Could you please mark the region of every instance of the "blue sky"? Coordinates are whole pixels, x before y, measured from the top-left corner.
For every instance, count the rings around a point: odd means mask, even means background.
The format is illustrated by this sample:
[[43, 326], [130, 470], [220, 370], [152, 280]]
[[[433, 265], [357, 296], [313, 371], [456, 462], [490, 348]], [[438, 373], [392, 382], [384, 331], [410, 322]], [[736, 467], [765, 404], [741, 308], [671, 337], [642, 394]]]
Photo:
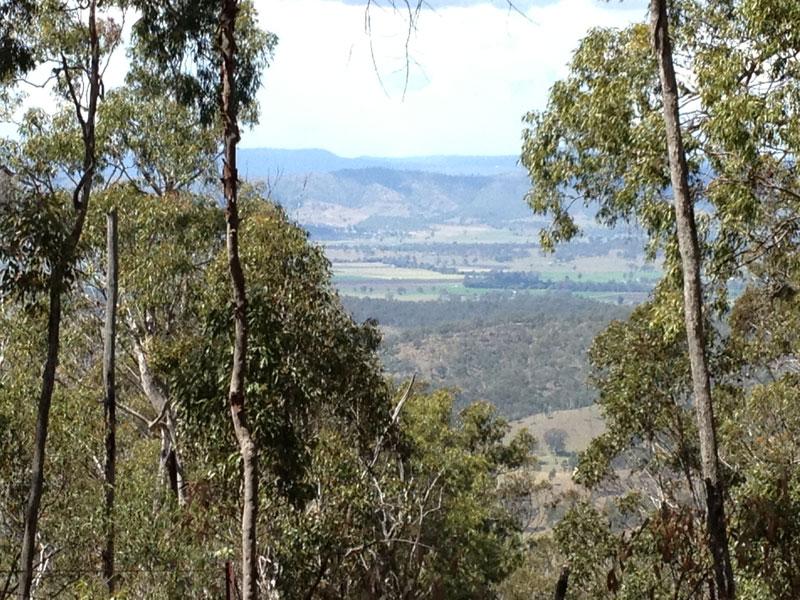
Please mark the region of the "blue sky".
[[344, 156], [374, 155], [395, 156], [446, 154], [518, 154], [520, 146], [521, 118], [528, 110], [543, 108], [552, 82], [566, 74], [566, 63], [586, 30], [596, 26], [622, 26], [646, 18], [645, 1], [552, 0], [520, 0], [513, 2], [526, 16], [510, 10], [505, 0], [430, 0], [409, 43], [409, 84], [404, 98], [406, 21], [403, 13], [389, 10], [387, 0], [375, 3], [371, 11], [372, 38], [365, 32], [365, 2], [361, 0], [255, 0], [263, 26], [277, 33], [280, 39], [273, 66], [268, 70], [260, 97], [262, 109], [261, 125], [243, 135], [244, 147], [323, 148]]

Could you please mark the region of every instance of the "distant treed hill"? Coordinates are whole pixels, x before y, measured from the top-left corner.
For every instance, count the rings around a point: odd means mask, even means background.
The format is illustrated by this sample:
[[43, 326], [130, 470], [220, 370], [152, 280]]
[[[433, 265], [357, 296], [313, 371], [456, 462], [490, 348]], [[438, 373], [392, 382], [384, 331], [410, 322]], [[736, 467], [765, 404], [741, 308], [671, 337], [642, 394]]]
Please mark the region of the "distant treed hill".
[[[328, 239], [338, 239], [342, 230], [369, 234], [388, 231], [410, 231], [444, 223], [478, 223], [502, 228], [525, 219], [533, 232], [547, 221], [534, 216], [524, 199], [531, 186], [527, 174], [519, 165], [517, 156], [430, 156], [399, 158], [369, 157], [345, 158], [320, 149], [288, 150], [262, 148], [241, 150], [239, 160], [240, 175], [248, 180], [265, 182], [271, 196], [287, 209], [291, 217], [306, 227], [320, 232]], [[581, 226], [594, 227], [594, 209], [578, 205], [571, 208], [573, 216]]]
[[343, 302], [354, 318], [359, 322], [370, 318], [375, 319], [382, 325], [403, 330], [435, 331], [444, 326], [461, 325], [482, 325], [513, 321], [533, 321], [540, 322], [566, 319], [591, 320], [596, 318], [606, 323], [613, 319], [626, 317], [629, 310], [585, 299], [568, 294], [555, 293], [542, 295], [497, 293], [484, 295], [478, 299], [467, 301], [435, 301], [411, 303], [381, 299], [346, 297]]
[[536, 413], [587, 406], [594, 400], [595, 394], [587, 385], [588, 368], [586, 353], [594, 337], [612, 320], [627, 317], [626, 308], [591, 301], [564, 294], [531, 295], [518, 294], [514, 296], [488, 295], [478, 300], [466, 302], [448, 301], [407, 303], [384, 300], [346, 298], [345, 303], [356, 319], [376, 318], [387, 333], [384, 341], [383, 358], [388, 374], [400, 378], [410, 377], [413, 373], [436, 386], [448, 386], [460, 389], [459, 400], [463, 405], [477, 399], [490, 400], [508, 418], [520, 418]]
[[362, 231], [394, 229], [409, 230], [445, 222], [474, 222], [497, 225], [520, 219], [530, 219], [532, 215], [524, 200], [529, 184], [526, 175], [516, 163], [516, 157], [454, 157], [442, 156], [394, 159], [369, 157], [348, 159], [320, 150], [295, 150], [250, 149], [242, 152], [240, 172], [248, 179], [267, 182], [271, 196], [285, 207], [293, 217], [305, 226], [343, 228], [357, 228]]
[[271, 195], [302, 223], [343, 227], [355, 227], [362, 230], [378, 230], [390, 228], [412, 229], [438, 223], [471, 221], [494, 225], [531, 217], [531, 213], [523, 198], [529, 186], [523, 175], [471, 176], [397, 170], [382, 168], [367, 168], [306, 175], [288, 175], [278, 178], [271, 185]]

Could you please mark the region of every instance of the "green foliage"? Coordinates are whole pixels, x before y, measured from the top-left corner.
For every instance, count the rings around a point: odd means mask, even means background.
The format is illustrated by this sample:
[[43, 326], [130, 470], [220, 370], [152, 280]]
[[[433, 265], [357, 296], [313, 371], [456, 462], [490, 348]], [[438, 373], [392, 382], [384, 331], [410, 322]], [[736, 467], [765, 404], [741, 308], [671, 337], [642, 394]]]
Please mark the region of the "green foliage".
[[199, 116], [196, 109], [179, 103], [167, 96], [157, 96], [129, 88], [108, 93], [101, 109], [101, 137], [108, 170], [115, 177], [123, 176], [159, 196], [178, 191], [196, 190], [203, 185], [208, 185], [215, 179], [217, 167], [215, 163], [219, 145], [217, 132], [210, 128], [197, 128]]
[[563, 454], [565, 452], [566, 444], [567, 432], [562, 429], [555, 428], [551, 428], [546, 430], [543, 436], [543, 440], [554, 454], [559, 455]]
[[[374, 438], [388, 416], [388, 398], [374, 354], [379, 338], [373, 327], [355, 325], [341, 308], [330, 282], [327, 262], [321, 252], [307, 244], [304, 232], [288, 224], [280, 208], [256, 199], [244, 205], [241, 256], [249, 288], [248, 410], [252, 432], [261, 445], [264, 465], [261, 473], [267, 490], [277, 478], [281, 487], [300, 501], [309, 490], [295, 488], [315, 441], [319, 418], [335, 419], [353, 432], [355, 444], [363, 444]], [[228, 277], [225, 252], [218, 251], [204, 273], [197, 317], [200, 328], [162, 348], [158, 366], [178, 401], [181, 420], [199, 457], [213, 454], [223, 459], [230, 451], [230, 429], [225, 408], [227, 367], [231, 350], [228, 297]]]
[[737, 533], [734, 554], [739, 565], [744, 598], [791, 598], [800, 593], [795, 557], [797, 553], [794, 542], [800, 522], [798, 518], [798, 482], [796, 477], [798, 414], [795, 401], [800, 383], [794, 366], [800, 353], [800, 307], [795, 291], [799, 284], [796, 250], [770, 253], [756, 268], [761, 280], [758, 285], [751, 285], [734, 305], [730, 319], [731, 330], [724, 349], [727, 385], [721, 408], [720, 436], [727, 442], [729, 462], [736, 484], [731, 491], [733, 508], [732, 517]]
[[[355, 302], [349, 308], [405, 331], [387, 341], [387, 365], [395, 375], [430, 368], [427, 379], [459, 385], [464, 391], [391, 390], [376, 354], [380, 336], [372, 320], [359, 324], [345, 311], [332, 284], [327, 259], [277, 206], [244, 189], [241, 251], [249, 291], [248, 411], [254, 435], [262, 448], [259, 534], [263, 593], [279, 592], [284, 598], [549, 598], [561, 565], [569, 564], [571, 598], [697, 598], [709, 577], [688, 364], [654, 59], [645, 26], [591, 31], [574, 55], [569, 76], [554, 87], [546, 111], [528, 115], [523, 161], [535, 185], [528, 197], [536, 213], [550, 214], [553, 226], [542, 234], [545, 247], [579, 234], [571, 202], [597, 206], [600, 223], [613, 225], [621, 220], [641, 223], [648, 235], [651, 257], [664, 250], [666, 276], [648, 301], [625, 320], [613, 322], [595, 341], [589, 354], [607, 430], [580, 458], [575, 478], [589, 489], [562, 502], [535, 505], [538, 492], [553, 492], [549, 482], [537, 482], [531, 473], [533, 440], [526, 432], [509, 439], [507, 423], [490, 404], [462, 400], [495, 395], [512, 399], [499, 409], [510, 415], [590, 399], [579, 360], [600, 322], [629, 316], [616, 308], [556, 295], [541, 299], [488, 297], [474, 303], [411, 304]], [[130, 90], [106, 92], [98, 122], [96, 179], [84, 236], [64, 296], [63, 348], [52, 415], [47, 482], [37, 543], [43, 560], [37, 595], [97, 597], [105, 592], [98, 572], [104, 525], [99, 348], [105, 212], [115, 207], [120, 215], [120, 414], [116, 531], [121, 598], [220, 597], [222, 561], [237, 557], [239, 464], [225, 401], [232, 337], [223, 219], [216, 202], [199, 193], [212, 181], [217, 143], [213, 129], [217, 98], [216, 5], [147, 1], [114, 4], [141, 12], [135, 27]], [[797, 5], [776, 0], [682, 1], [674, 2], [673, 37], [681, 61], [683, 126], [703, 245], [707, 297], [718, 310], [709, 322], [708, 349], [740, 598], [795, 598], [800, 596], [800, 239], [796, 158], [800, 150]], [[74, 188], [84, 171], [83, 131], [65, 105], [87, 66], [81, 14], [59, 3], [0, 2], [0, 69], [4, 104], [13, 90], [13, 78], [40, 61], [56, 67], [56, 110], [25, 115], [16, 141], [3, 140], [0, 161], [0, 571], [16, 569], [45, 326], [40, 300], [60, 257], [73, 215], [67, 188]], [[188, 503], [185, 507], [163, 496], [151, 406], [143, 394], [133, 353], [144, 345], [151, 368], [177, 413], [176, 440], [185, 461]], [[256, 30], [252, 4], [242, 4], [239, 102], [246, 120], [256, 120], [255, 93], [277, 38]], [[511, 184], [471, 178], [431, 178], [431, 184], [470, 194], [477, 215], [482, 200]], [[525, 539], [534, 514], [567, 510], [552, 533]], [[121, 41], [122, 28], [107, 16], [100, 19], [101, 50], [105, 58]], [[729, 277], [747, 275], [747, 289], [728, 298]], [[350, 173], [352, 188], [370, 184], [377, 174]], [[498, 339], [516, 348], [511, 358], [494, 351]], [[397, 175], [391, 185], [403, 187], [407, 177]]]
[[24, 34], [25, 27], [30, 27], [36, 13], [36, 4], [29, 0], [3, 0], [0, 4], [0, 82], [4, 82], [16, 76], [22, 75], [32, 70], [35, 66], [34, 49], [28, 44]]
[[556, 243], [571, 239], [580, 232], [569, 212], [571, 202], [598, 203], [597, 219], [607, 225], [613, 225], [618, 219], [639, 221], [654, 241], [660, 239], [673, 228], [670, 206], [661, 196], [669, 184], [669, 173], [663, 141], [663, 127], [654, 58], [651, 53], [648, 30], [644, 25], [636, 25], [622, 31], [594, 29], [581, 43], [573, 58], [569, 76], [554, 85], [545, 111], [526, 115], [528, 127], [523, 133], [522, 161], [534, 184], [527, 198], [535, 213], [552, 216], [552, 227], [541, 232], [542, 246], [552, 250]]
[[[679, 312], [668, 311], [666, 320], [662, 317], [664, 307], [670, 305], [677, 293], [662, 286], [653, 300], [637, 307], [627, 322], [614, 322], [595, 341], [589, 354], [594, 371], [593, 380], [600, 393], [599, 402], [608, 430], [592, 442], [581, 458], [576, 477], [582, 484], [595, 485], [611, 472], [613, 460], [633, 445], [649, 447], [646, 455], [631, 457], [632, 464], [647, 465], [658, 470], [671, 468], [683, 473], [697, 465], [697, 444], [693, 416], [690, 410], [691, 386], [685, 338]], [[677, 328], [678, 334], [671, 333]]]
[[[211, 0], [194, 1], [182, 0], [166, 4], [157, 0], [137, 0], [133, 3], [142, 14], [133, 29], [132, 61], [128, 77], [129, 84], [141, 91], [156, 98], [166, 92], [179, 103], [195, 110], [201, 123], [207, 126], [215, 121], [219, 112], [218, 100], [220, 93], [218, 33], [219, 3]], [[252, 2], [242, 2], [239, 7], [236, 23], [237, 36], [236, 101], [240, 111], [240, 118], [242, 123], [256, 123], [258, 114], [256, 93], [260, 87], [262, 74], [277, 43], [277, 36], [261, 31], [256, 24], [257, 15]], [[187, 60], [192, 66], [191, 70], [186, 68]]]
[[[506, 445], [501, 441], [508, 429], [486, 404], [470, 407], [452, 423], [453, 396], [443, 391], [429, 394], [414, 394], [405, 404], [400, 414], [401, 455], [388, 447], [374, 460], [365, 461], [338, 431], [328, 430], [321, 438], [307, 475], [319, 492], [306, 510], [274, 514], [272, 539], [276, 541], [272, 564], [280, 566], [278, 585], [287, 598], [402, 597], [493, 598], [495, 585], [514, 568], [520, 557], [520, 525], [503, 506], [497, 476], [530, 457], [530, 440], [523, 435]], [[286, 529], [275, 532], [281, 522]]]
[[208, 199], [184, 193], [174, 193], [165, 198], [145, 194], [130, 185], [116, 185], [99, 194], [86, 224], [85, 255], [93, 260], [92, 267], [85, 266], [86, 275], [91, 276], [98, 287], [103, 283], [106, 227], [105, 215], [112, 207], [117, 209], [119, 222], [119, 261], [120, 311], [123, 321], [132, 318], [139, 323], [146, 323], [150, 335], [173, 335], [197, 329], [194, 322], [201, 317], [204, 300], [204, 273], [209, 263], [223, 250], [224, 220], [219, 209]]
[[408, 302], [347, 298], [346, 303], [358, 319], [374, 318], [389, 331], [383, 343], [383, 359], [387, 372], [396, 377], [410, 377], [414, 372], [434, 385], [456, 388], [459, 392], [459, 408], [477, 400], [489, 400], [508, 418], [518, 418], [547, 411], [588, 406], [595, 395], [586, 385], [589, 370], [586, 355], [592, 339], [609, 320], [626, 316], [628, 309], [561, 294], [534, 295], [518, 294], [513, 297], [490, 295], [466, 302], [450, 301]]
[[[713, 377], [723, 476], [730, 491], [728, 511], [742, 598], [791, 598], [799, 593], [790, 555], [797, 510], [792, 501], [795, 483], [786, 465], [793, 448], [792, 414], [784, 399], [794, 394], [797, 353], [797, 163], [797, 110], [800, 93], [796, 56], [800, 41], [792, 24], [798, 15], [796, 6], [770, 0], [705, 2], [682, 0], [671, 3], [671, 31], [678, 67], [683, 139], [687, 149], [691, 191], [700, 230], [706, 302], [718, 319], [707, 322], [707, 348]], [[535, 212], [552, 216], [552, 227], [542, 232], [543, 245], [550, 246], [579, 234], [569, 209], [573, 202], [597, 205], [597, 220], [610, 225], [619, 219], [636, 221], [647, 231], [651, 256], [664, 249], [665, 277], [650, 301], [636, 309], [626, 323], [614, 323], [595, 342], [591, 354], [599, 400], [608, 428], [581, 457], [576, 479], [599, 490], [616, 474], [618, 485], [647, 489], [659, 501], [620, 532], [590, 504], [570, 514], [558, 528], [571, 532], [555, 539], [586, 573], [579, 584], [588, 597], [694, 597], [706, 574], [709, 558], [690, 549], [702, 547], [703, 528], [697, 499], [703, 492], [697, 469], [696, 436], [688, 409], [691, 393], [677, 282], [679, 274], [671, 208], [666, 200], [670, 194], [657, 74], [646, 26], [634, 25], [622, 30], [594, 30], [584, 39], [573, 57], [568, 77], [554, 86], [546, 110], [528, 115], [522, 159], [534, 184], [528, 198]], [[730, 278], [744, 276], [750, 287], [733, 303], [729, 296]], [[622, 549], [634, 526], [638, 544]], [[576, 543], [580, 530], [589, 537]]]
[[[327, 260], [275, 206], [255, 198], [244, 201], [243, 257], [251, 293], [250, 399], [255, 433], [263, 447], [260, 536], [265, 558], [264, 586], [277, 586], [287, 598], [428, 595], [435, 591], [454, 598], [486, 598], [520, 560], [521, 524], [506, 507], [515, 496], [498, 483], [506, 473], [528, 464], [533, 440], [524, 433], [506, 442], [507, 425], [488, 404], [473, 405], [453, 421], [451, 393], [412, 393], [391, 422], [389, 409], [401, 399], [384, 384], [375, 351], [379, 339], [373, 325], [356, 325], [342, 308], [330, 283]], [[80, 287], [67, 298], [59, 392], [54, 400], [49, 476], [40, 531], [47, 548], [58, 549], [36, 591], [46, 595], [59, 589], [82, 598], [102, 595], [97, 548], [102, 541], [102, 474], [97, 461], [102, 454], [101, 405], [88, 399], [101, 397], [96, 291], [103, 283], [104, 212], [116, 205], [120, 223], [120, 354], [118, 399], [126, 407], [120, 414], [116, 523], [120, 597], [218, 597], [222, 592], [221, 562], [236, 557], [238, 505], [235, 493], [239, 468], [225, 403], [225, 367], [230, 350], [228, 301], [221, 213], [216, 206], [189, 194], [148, 195], [127, 184], [110, 186], [94, 199], [82, 248]], [[39, 336], [18, 335], [44, 326], [39, 312], [4, 311], [0, 380], [0, 417], [3, 427], [0, 527], [8, 540], [18, 537], [24, 492], [19, 486], [29, 456], [24, 441], [35, 417], [27, 398], [35, 393], [39, 377], [27, 367], [41, 351]], [[179, 443], [185, 462], [189, 504], [182, 508], [163, 498], [157, 464], [158, 442], [130, 411], [153, 411], [140, 390], [129, 348], [140, 324], [149, 337], [151, 365], [177, 403]], [[13, 565], [15, 545], [0, 545], [0, 565]]]
[[2, 200], [0, 204], [0, 280], [0, 302], [4, 306], [18, 300], [27, 307], [34, 306], [47, 291], [51, 269], [59, 256], [68, 232], [65, 226], [65, 215], [67, 211], [67, 202], [64, 194], [56, 194], [38, 197], [18, 187], [9, 179], [2, 177], [0, 181]]
[[[705, 3], [690, 0], [673, 3], [673, 34], [676, 54], [684, 57], [685, 68], [679, 69], [681, 101], [684, 106], [683, 138], [709, 282], [714, 284], [715, 306], [723, 310], [727, 304], [726, 283], [764, 252], [779, 251], [796, 235], [793, 217], [797, 175], [794, 157], [800, 137], [793, 133], [796, 102], [800, 95], [792, 55], [797, 39], [778, 33], [789, 27], [791, 13], [777, 7], [784, 3], [770, 1]], [[655, 61], [650, 50], [649, 34], [645, 25], [635, 25], [623, 30], [599, 29], [589, 33], [574, 55], [569, 76], [554, 85], [546, 110], [527, 115], [522, 158], [533, 184], [528, 200], [535, 212], [552, 216], [552, 226], [541, 233], [545, 248], [573, 237], [579, 232], [568, 210], [573, 203], [596, 204], [598, 221], [611, 225], [619, 219], [637, 221], [648, 233], [650, 255], [664, 247], [667, 274], [677, 274], [676, 247], [672, 240], [673, 218], [669, 197], [669, 177]], [[774, 15], [776, 21], [765, 20], [764, 14]]]

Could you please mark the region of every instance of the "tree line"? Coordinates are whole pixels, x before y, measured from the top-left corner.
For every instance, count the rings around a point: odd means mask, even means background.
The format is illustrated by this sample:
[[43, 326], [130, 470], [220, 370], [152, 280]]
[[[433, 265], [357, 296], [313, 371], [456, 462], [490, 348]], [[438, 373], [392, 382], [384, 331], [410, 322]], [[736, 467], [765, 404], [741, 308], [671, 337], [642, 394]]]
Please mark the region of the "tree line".
[[648, 292], [654, 287], [652, 283], [637, 281], [609, 281], [601, 282], [567, 278], [557, 281], [542, 278], [540, 273], [536, 272], [514, 271], [501, 271], [494, 270], [484, 273], [469, 273], [464, 276], [464, 287], [488, 289], [549, 290], [592, 292]]
[[533, 414], [589, 406], [598, 394], [586, 383], [589, 373], [588, 350], [594, 337], [612, 321], [627, 318], [630, 308], [583, 299], [569, 294], [555, 292], [542, 295], [489, 293], [469, 300], [411, 302], [376, 299], [344, 298], [345, 305], [357, 320], [374, 319], [387, 330], [381, 344], [381, 360], [387, 374], [401, 381], [413, 374], [437, 387], [441, 386], [456, 389], [457, 408], [477, 400], [489, 400], [505, 418], [519, 419]]

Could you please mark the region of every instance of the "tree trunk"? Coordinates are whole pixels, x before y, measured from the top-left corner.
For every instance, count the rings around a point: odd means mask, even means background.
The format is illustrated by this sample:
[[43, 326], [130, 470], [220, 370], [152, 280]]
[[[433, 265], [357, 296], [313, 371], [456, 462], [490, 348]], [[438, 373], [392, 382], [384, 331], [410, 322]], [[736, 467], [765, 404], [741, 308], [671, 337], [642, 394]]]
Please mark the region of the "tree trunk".
[[559, 578], [557, 581], [554, 593], [554, 600], [565, 600], [568, 588], [568, 584], [570, 571], [569, 567], [565, 565], [562, 567]]
[[112, 209], [107, 216], [107, 269], [106, 308], [104, 334], [103, 377], [105, 390], [104, 407], [105, 435], [105, 468], [104, 472], [105, 498], [105, 546], [102, 557], [103, 563], [103, 573], [110, 597], [115, 593], [114, 555], [115, 528], [114, 523], [115, 478], [116, 468], [116, 399], [115, 376], [116, 314], [118, 291], [117, 218], [116, 210]]
[[256, 526], [258, 505], [257, 447], [252, 437], [246, 417], [245, 402], [245, 377], [248, 334], [247, 325], [247, 306], [244, 276], [238, 249], [239, 220], [237, 197], [238, 173], [236, 163], [236, 146], [240, 138], [238, 123], [238, 105], [236, 96], [235, 69], [236, 46], [234, 34], [238, 0], [222, 0], [220, 23], [220, 33], [222, 96], [222, 115], [224, 127], [223, 185], [226, 203], [227, 245], [228, 262], [232, 285], [234, 308], [234, 349], [228, 398], [234, 430], [239, 444], [243, 469], [242, 553], [242, 591], [244, 600], [254, 600], [258, 597], [257, 582]]
[[[72, 99], [81, 125], [84, 148], [83, 172], [81, 179], [73, 192], [73, 202], [76, 218], [59, 259], [52, 269], [49, 285], [48, 331], [47, 353], [42, 375], [42, 387], [38, 405], [29, 494], [26, 506], [24, 530], [20, 555], [21, 565], [21, 579], [19, 583], [19, 595], [26, 600], [30, 599], [34, 568], [33, 562], [35, 550], [40, 506], [43, 488], [43, 475], [50, 411], [59, 351], [61, 315], [61, 300], [66, 272], [74, 259], [77, 247], [82, 233], [96, 167], [95, 152], [95, 120], [100, 88], [100, 73], [99, 42], [96, 20], [96, 0], [89, 2], [88, 30], [90, 54], [88, 109], [84, 118], [80, 99], [73, 93]], [[72, 74], [65, 72], [64, 77], [69, 80]]]
[[162, 443], [159, 459], [159, 481], [167, 483], [169, 488], [175, 493], [179, 506], [183, 507], [186, 503], [186, 489], [183, 464], [177, 441], [177, 428], [174, 412], [167, 394], [162, 385], [155, 377], [150, 369], [147, 357], [148, 333], [143, 341], [139, 339], [139, 333], [136, 325], [131, 318], [130, 325], [133, 331], [133, 348], [139, 370], [142, 388], [157, 416], [156, 422], [161, 435]]
[[676, 218], [677, 233], [683, 273], [684, 312], [700, 446], [703, 477], [705, 481], [708, 542], [713, 561], [717, 597], [721, 600], [729, 600], [735, 597], [734, 582], [728, 547], [726, 519], [724, 509], [724, 489], [719, 477], [718, 456], [709, 373], [705, 348], [705, 337], [702, 304], [700, 256], [695, 217], [688, 182], [688, 172], [679, 119], [679, 99], [668, 29], [667, 0], [651, 0], [651, 23], [654, 47], [658, 60], [664, 107], [664, 116]]

